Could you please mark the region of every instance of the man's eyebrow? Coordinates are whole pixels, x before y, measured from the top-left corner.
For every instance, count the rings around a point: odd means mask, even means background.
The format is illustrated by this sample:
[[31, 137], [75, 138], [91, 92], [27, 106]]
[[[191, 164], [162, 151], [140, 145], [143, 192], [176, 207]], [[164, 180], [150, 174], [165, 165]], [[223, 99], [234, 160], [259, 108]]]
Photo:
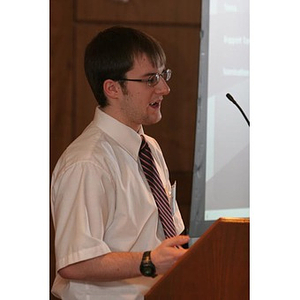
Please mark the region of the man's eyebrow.
[[[157, 72], [150, 72], [143, 75], [141, 76], [144, 77], [154, 75], [156, 74], [160, 74], [158, 70]], [[162, 71], [162, 72], [166, 70], [166, 69], [165, 67]]]
[[156, 74], [159, 72], [151, 72], [147, 73], [143, 75], [140, 76], [142, 77], [148, 77]]

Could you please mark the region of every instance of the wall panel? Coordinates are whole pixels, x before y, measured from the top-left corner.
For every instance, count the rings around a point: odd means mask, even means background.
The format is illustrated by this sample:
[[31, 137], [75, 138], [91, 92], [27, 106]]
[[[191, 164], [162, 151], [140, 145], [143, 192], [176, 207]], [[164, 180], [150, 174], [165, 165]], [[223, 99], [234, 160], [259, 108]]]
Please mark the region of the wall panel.
[[72, 95], [73, 81], [73, 1], [71, 0], [62, 1], [56, 0], [52, 0], [51, 3], [50, 52], [50, 128], [51, 134], [50, 138], [51, 150], [51, 171], [52, 171], [58, 158], [72, 139], [73, 105]]
[[201, 1], [195, 0], [184, 1], [180, 0], [163, 1], [159, 0], [122, 0], [77, 0], [76, 16], [78, 21], [86, 21], [115, 22], [150, 23], [154, 25], [158, 23], [163, 23], [170, 24], [174, 23], [181, 24], [200, 24], [200, 13]]

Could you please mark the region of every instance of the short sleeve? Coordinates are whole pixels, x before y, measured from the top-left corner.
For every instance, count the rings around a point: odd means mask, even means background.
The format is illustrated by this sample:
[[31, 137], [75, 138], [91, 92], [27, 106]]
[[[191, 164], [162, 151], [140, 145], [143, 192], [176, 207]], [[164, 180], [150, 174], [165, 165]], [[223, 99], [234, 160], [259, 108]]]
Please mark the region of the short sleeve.
[[113, 220], [114, 208], [114, 185], [108, 172], [101, 167], [91, 162], [79, 162], [69, 167], [59, 174], [58, 178], [53, 179], [51, 193], [51, 201], [53, 218], [55, 230], [55, 240], [56, 266], [57, 270], [74, 263], [96, 257], [111, 252], [108, 246], [103, 240], [105, 230]]

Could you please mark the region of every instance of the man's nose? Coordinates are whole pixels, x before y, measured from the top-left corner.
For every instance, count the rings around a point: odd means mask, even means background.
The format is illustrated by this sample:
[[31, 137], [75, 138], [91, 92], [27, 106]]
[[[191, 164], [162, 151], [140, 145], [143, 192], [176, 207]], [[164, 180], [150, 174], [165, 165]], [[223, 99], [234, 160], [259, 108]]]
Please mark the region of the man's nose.
[[158, 83], [155, 87], [156, 88], [156, 92], [164, 95], [168, 95], [170, 92], [170, 88], [166, 81], [161, 77]]

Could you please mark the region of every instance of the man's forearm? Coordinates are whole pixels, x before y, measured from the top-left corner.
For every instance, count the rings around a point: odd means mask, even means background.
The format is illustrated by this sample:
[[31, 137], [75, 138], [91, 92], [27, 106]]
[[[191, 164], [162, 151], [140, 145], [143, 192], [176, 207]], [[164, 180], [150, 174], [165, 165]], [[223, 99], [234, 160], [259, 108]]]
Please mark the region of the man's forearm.
[[[113, 281], [140, 276], [141, 274], [139, 269], [143, 254], [142, 252], [113, 252], [92, 259], [73, 264], [59, 270], [59, 274], [64, 278], [72, 280], [101, 281]], [[181, 256], [185, 254], [187, 250], [182, 248], [181, 246], [189, 241], [189, 237], [181, 235], [164, 240], [161, 244], [151, 251], [151, 259], [156, 268], [157, 274], [164, 274]]]
[[60, 276], [66, 279], [76, 280], [93, 281], [112, 281], [136, 277], [141, 275], [139, 269], [140, 264], [142, 259], [142, 253], [132, 252], [120, 252], [116, 253], [109, 253], [95, 258], [70, 265], [64, 268], [59, 270]]

